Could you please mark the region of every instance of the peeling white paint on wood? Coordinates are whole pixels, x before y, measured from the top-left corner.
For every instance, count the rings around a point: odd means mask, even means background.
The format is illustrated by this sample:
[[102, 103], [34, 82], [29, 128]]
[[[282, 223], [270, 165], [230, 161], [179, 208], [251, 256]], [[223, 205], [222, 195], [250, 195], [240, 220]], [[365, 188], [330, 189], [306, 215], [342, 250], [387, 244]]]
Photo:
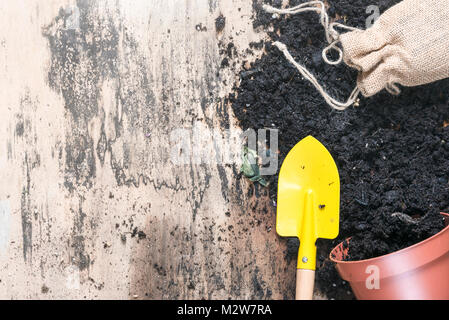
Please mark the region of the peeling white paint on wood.
[[7, 253], [9, 243], [10, 225], [10, 219], [11, 211], [10, 204], [8, 200], [0, 200], [0, 256], [5, 256]]
[[[265, 36], [252, 29], [252, 2], [245, 0], [95, 1], [19, 0], [0, 7], [0, 113], [3, 125], [0, 129], [0, 199], [9, 199], [1, 203], [0, 219], [10, 219], [6, 226], [0, 227], [0, 252], [8, 241], [6, 254], [0, 254], [0, 298], [142, 298], [157, 299], [196, 298], [292, 298], [294, 291], [295, 262], [284, 262], [285, 244], [274, 233], [274, 211], [262, 189], [250, 195], [251, 183], [236, 178], [238, 168], [211, 164], [176, 165], [169, 161], [171, 149], [170, 132], [180, 128], [191, 128], [197, 121], [207, 128], [237, 127], [237, 123], [224, 99], [231, 91], [242, 63], [257, 58], [245, 53], [250, 42], [259, 40]], [[235, 67], [220, 70], [220, 48], [231, 42], [236, 46]], [[215, 31], [215, 20], [220, 14], [226, 17], [226, 26], [220, 34]]]

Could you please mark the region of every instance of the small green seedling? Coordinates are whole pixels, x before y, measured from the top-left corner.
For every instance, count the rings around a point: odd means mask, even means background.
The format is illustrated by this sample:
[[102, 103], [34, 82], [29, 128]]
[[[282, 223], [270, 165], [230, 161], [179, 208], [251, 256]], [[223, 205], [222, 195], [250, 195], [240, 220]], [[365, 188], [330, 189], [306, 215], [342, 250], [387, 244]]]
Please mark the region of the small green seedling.
[[267, 186], [268, 184], [266, 180], [261, 176], [257, 162], [257, 152], [244, 146], [242, 156], [242, 165], [240, 170], [249, 180], [253, 182], [257, 182], [263, 186]]

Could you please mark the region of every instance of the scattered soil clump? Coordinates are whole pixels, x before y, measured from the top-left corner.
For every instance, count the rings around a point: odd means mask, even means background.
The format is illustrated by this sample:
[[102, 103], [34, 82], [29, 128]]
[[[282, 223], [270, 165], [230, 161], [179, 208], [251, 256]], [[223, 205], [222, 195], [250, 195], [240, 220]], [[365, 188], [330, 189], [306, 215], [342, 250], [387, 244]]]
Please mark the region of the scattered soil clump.
[[216, 32], [222, 32], [225, 27], [226, 22], [226, 18], [221, 14], [216, 18], [215, 22]]

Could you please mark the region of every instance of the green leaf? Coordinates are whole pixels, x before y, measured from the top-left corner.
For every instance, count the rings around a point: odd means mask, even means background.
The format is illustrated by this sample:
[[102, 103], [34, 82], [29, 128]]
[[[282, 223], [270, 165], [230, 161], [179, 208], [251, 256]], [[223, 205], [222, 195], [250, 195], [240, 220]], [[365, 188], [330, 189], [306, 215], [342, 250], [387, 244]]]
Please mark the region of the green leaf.
[[260, 171], [257, 162], [257, 152], [244, 146], [242, 156], [242, 165], [240, 170], [250, 181], [259, 183], [263, 186], [267, 186], [267, 181], [260, 176]]
[[254, 166], [251, 164], [249, 159], [247, 158], [249, 157], [244, 157], [243, 160], [241, 168], [241, 172], [247, 177], [251, 177], [255, 175], [256, 173], [254, 170]]
[[265, 179], [264, 180], [261, 176], [259, 181], [258, 179], [258, 183], [265, 187], [269, 184], [268, 183]]

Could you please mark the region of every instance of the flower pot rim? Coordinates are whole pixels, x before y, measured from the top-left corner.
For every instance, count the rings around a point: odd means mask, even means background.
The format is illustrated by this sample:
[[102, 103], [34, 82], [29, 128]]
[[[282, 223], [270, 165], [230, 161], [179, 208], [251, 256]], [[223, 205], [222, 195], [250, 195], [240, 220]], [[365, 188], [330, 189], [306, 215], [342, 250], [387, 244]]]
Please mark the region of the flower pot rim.
[[[353, 237], [348, 237], [332, 249], [329, 255], [330, 260], [335, 263], [346, 265], [359, 264], [361, 263], [372, 262], [376, 260], [382, 260], [388, 257], [395, 255], [400, 254], [413, 249], [435, 239], [435, 238], [440, 236], [441, 234], [449, 229], [449, 223], [447, 226], [434, 235], [426, 239], [415, 244], [399, 250], [383, 255], [367, 259], [347, 261], [334, 258], [332, 256], [335, 250], [337, 250], [344, 242], [348, 241]], [[449, 219], [449, 214], [442, 212], [439, 213], [445, 218]]]

